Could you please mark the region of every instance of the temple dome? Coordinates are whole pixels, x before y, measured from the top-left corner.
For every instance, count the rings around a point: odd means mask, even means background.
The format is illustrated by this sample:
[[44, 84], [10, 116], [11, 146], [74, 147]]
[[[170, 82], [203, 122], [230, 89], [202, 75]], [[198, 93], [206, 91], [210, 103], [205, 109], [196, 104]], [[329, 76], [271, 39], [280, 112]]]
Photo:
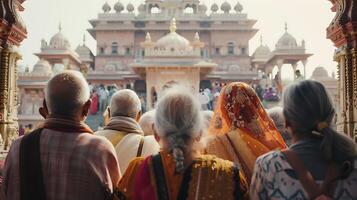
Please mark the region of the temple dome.
[[102, 10], [106, 13], [110, 12], [111, 8], [109, 4], [107, 3], [109, 2], [104, 2], [106, 3], [102, 6]]
[[206, 13], [208, 8], [207, 7], [205, 4], [200, 4], [198, 8], [200, 13]]
[[281, 36], [276, 45], [277, 50], [278, 49], [293, 48], [298, 46], [296, 39], [289, 33], [287, 31], [287, 24], [285, 24], [285, 33]]
[[253, 57], [258, 58], [266, 58], [270, 56], [271, 52], [270, 48], [266, 45], [261, 45], [254, 51], [253, 56]]
[[213, 5], [212, 3], [211, 10], [213, 12], [217, 12], [219, 9], [218, 5], [215, 3]]
[[157, 41], [155, 46], [157, 47], [161, 47], [178, 49], [183, 50], [192, 48], [189, 41], [187, 39], [176, 33], [176, 21], [173, 19], [170, 26], [170, 33], [166, 35]]
[[328, 78], [329, 76], [327, 70], [323, 67], [319, 66], [321, 67], [316, 67], [312, 74], [312, 77], [315, 78]]
[[142, 3], [142, 5], [141, 3], [138, 7], [138, 11], [142, 13], [146, 11], [146, 5]]
[[50, 45], [49, 46], [53, 48], [60, 49], [70, 49], [71, 47], [68, 39], [62, 34], [61, 30], [61, 26], [59, 26], [59, 32], [52, 37], [50, 41]]
[[114, 6], [114, 10], [118, 13], [121, 13], [124, 9], [124, 5], [119, 1], [117, 2], [116, 2]]
[[221, 6], [221, 10], [225, 12], [223, 13], [229, 13], [231, 9], [231, 4], [229, 2], [225, 1]]
[[241, 13], [243, 9], [243, 6], [239, 3], [241, 2], [237, 2], [236, 7], [235, 5], [234, 9], [237, 13]]
[[131, 13], [132, 12], [136, 9], [135, 8], [133, 4], [131, 3], [130, 2], [127, 6], [127, 11]]
[[89, 55], [91, 54], [91, 50], [84, 44], [83, 45], [79, 45], [76, 49], [77, 50], [75, 50], [77, 54], [81, 56], [82, 55]]
[[44, 75], [48, 75], [52, 74], [52, 69], [50, 63], [47, 61], [42, 59], [40, 60], [34, 65], [32, 73], [42, 74]]

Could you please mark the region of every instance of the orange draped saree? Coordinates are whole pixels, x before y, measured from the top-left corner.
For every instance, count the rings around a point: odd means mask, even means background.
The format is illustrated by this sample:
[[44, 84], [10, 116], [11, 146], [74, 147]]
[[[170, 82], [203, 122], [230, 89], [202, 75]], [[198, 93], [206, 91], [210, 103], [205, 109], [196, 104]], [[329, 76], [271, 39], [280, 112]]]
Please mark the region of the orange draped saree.
[[229, 84], [222, 89], [216, 108], [215, 113], [209, 128], [209, 136], [205, 153], [215, 155], [223, 159], [226, 159], [238, 163], [246, 179], [249, 183], [252, 176], [255, 160], [261, 155], [273, 150], [286, 148], [285, 142], [276, 128], [273, 121], [268, 116], [259, 98], [253, 89], [248, 84], [237, 82]]

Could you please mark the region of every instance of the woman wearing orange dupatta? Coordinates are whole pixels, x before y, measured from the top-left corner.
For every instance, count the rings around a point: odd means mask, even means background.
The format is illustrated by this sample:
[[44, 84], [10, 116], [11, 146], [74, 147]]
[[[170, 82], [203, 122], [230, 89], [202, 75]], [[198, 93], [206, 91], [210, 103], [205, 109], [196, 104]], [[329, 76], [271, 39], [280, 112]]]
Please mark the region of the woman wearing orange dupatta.
[[251, 179], [255, 162], [259, 156], [272, 150], [287, 148], [281, 136], [277, 130], [273, 122], [268, 116], [257, 95], [253, 89], [247, 84], [239, 82], [233, 82], [222, 89], [216, 108], [215, 114], [209, 128], [209, 137], [206, 149], [206, 153], [215, 155], [223, 159], [229, 160], [239, 164], [246, 179], [249, 184]]

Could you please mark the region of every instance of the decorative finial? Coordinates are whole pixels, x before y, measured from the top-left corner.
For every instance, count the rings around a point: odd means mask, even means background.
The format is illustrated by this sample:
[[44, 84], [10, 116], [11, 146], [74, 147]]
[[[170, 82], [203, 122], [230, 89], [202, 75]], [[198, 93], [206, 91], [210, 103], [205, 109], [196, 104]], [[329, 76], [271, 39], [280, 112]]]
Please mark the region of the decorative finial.
[[176, 32], [177, 28], [176, 24], [176, 20], [174, 17], [171, 21], [170, 26], [170, 32], [172, 33]]
[[198, 32], [196, 32], [195, 35], [194, 40], [196, 41], [200, 41], [200, 37]]
[[288, 28], [287, 22], [285, 22], [285, 32], [287, 32]]
[[59, 28], [59, 32], [63, 31], [62, 30], [62, 26], [60, 21], [59, 23], [59, 27], [57, 28]]
[[261, 34], [260, 39], [260, 44], [263, 45], [263, 36]]
[[147, 32], [146, 36], [146, 40], [147, 42], [151, 42], [151, 36], [149, 32]]
[[83, 45], [85, 45], [86, 39], [86, 37], [84, 33], [83, 35]]

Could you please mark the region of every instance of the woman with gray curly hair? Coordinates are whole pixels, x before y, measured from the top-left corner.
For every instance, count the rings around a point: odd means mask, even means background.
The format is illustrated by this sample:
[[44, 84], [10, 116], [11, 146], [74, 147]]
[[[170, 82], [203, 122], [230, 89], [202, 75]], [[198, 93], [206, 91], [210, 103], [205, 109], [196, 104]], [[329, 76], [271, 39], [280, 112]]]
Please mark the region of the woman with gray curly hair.
[[159, 154], [143, 158], [138, 158], [132, 161], [120, 182], [119, 187], [122, 194], [127, 199], [144, 199], [148, 200], [163, 199], [196, 199], [204, 197], [208, 197], [212, 199], [241, 199], [247, 192], [247, 187], [246, 182], [242, 177], [236, 165], [229, 161], [222, 160], [212, 156], [200, 154], [201, 149], [198, 149], [201, 138], [201, 133], [203, 120], [198, 99], [185, 89], [176, 87], [166, 92], [159, 100], [156, 110], [155, 119], [155, 127], [156, 131], [155, 136], [162, 149]]

